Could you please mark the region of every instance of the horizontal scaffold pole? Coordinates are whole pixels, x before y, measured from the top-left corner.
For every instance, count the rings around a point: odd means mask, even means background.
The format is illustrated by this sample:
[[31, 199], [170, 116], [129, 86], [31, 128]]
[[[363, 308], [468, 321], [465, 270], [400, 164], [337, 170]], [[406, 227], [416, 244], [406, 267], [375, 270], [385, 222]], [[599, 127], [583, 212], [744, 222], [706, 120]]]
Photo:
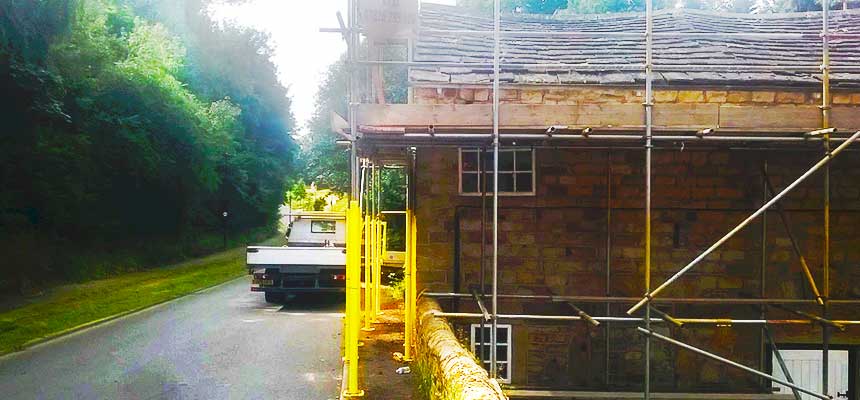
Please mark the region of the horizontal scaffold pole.
[[[660, 141], [721, 142], [786, 142], [799, 143], [822, 142], [822, 138], [793, 136], [711, 136], [699, 137], [691, 135], [655, 135], [651, 138], [656, 141]], [[617, 140], [631, 141], [644, 139], [642, 135], [622, 134], [601, 134], [584, 136], [580, 134], [561, 134], [545, 135], [534, 133], [532, 134], [500, 134], [501, 139], [581, 140], [586, 141]], [[461, 139], [492, 139], [492, 133], [407, 133], [402, 128], [398, 128], [403, 137], [410, 138]], [[848, 138], [831, 138], [831, 142], [844, 142]]]
[[[651, 34], [655, 38], [706, 38], [759, 39], [819, 39], [826, 36], [832, 39], [855, 39], [860, 38], [860, 34], [852, 33], [784, 33], [762, 32], [655, 32]], [[500, 32], [500, 36], [508, 38], [559, 37], [583, 37], [600, 38], [604, 37], [625, 38], [644, 38], [644, 33], [636, 31], [552, 31], [548, 30], [540, 31], [505, 30]], [[419, 31], [419, 35], [491, 36], [495, 32], [491, 30], [444, 29], [423, 29]], [[347, 28], [341, 27], [337, 28], [320, 28], [319, 31], [323, 33], [338, 33], [345, 34], [353, 32]], [[357, 32], [364, 32], [360, 28]]]
[[[660, 72], [706, 72], [710, 71], [731, 72], [770, 71], [810, 72], [816, 73], [821, 71], [820, 65], [754, 65], [732, 64], [685, 64], [669, 65], [653, 64], [653, 71]], [[504, 69], [531, 69], [562, 68], [574, 71], [632, 71], [641, 72], [645, 64], [631, 64], [627, 63], [617, 64], [552, 63], [501, 63], [500, 67]], [[481, 62], [435, 62], [431, 61], [361, 60], [358, 64], [367, 66], [384, 65], [396, 65], [433, 68], [442, 67], [489, 69], [493, 67], [493, 63]], [[837, 72], [860, 71], [860, 65], [834, 65], [829, 68]], [[486, 87], [492, 84], [492, 78], [489, 83], [485, 83]]]
[[[817, 322], [811, 319], [742, 319], [720, 318], [681, 318], [673, 317], [676, 323], [696, 325], [717, 325], [721, 326], [742, 325], [810, 325]], [[497, 319], [514, 320], [534, 320], [557, 321], [582, 321], [583, 317], [576, 315], [544, 315], [522, 314], [498, 314]], [[644, 322], [646, 318], [634, 317], [623, 317], [591, 316], [593, 320], [600, 322], [614, 322], [637, 323]], [[451, 318], [483, 318], [483, 313], [453, 312], [433, 312], [434, 317]], [[860, 320], [833, 320], [832, 322], [843, 325], [860, 325]], [[667, 321], [662, 318], [651, 318], [652, 322], [662, 323]]]
[[[852, 38], [860, 38], [860, 34], [844, 33], [801, 33], [779, 32], [654, 32], [650, 35], [655, 38], [699, 38], [768, 39], [810, 39], [819, 40], [824, 36], [843, 39]], [[584, 37], [601, 38], [605, 37], [628, 38], [645, 38], [645, 33], [638, 31], [572, 31], [552, 30], [534, 31], [512, 30], [504, 30], [499, 33], [503, 37]], [[494, 31], [486, 30], [450, 29], [446, 30], [434, 29], [423, 29], [419, 31], [419, 35], [480, 35], [487, 36], [492, 35]]]
[[[695, 297], [689, 298], [667, 297], [653, 299], [651, 303], [682, 304], [701, 304], [746, 305], [769, 304], [816, 304], [815, 300], [809, 299], [767, 298], [703, 298]], [[555, 302], [566, 302], [571, 301], [589, 303], [635, 303], [641, 299], [637, 297], [589, 296], [541, 295], [515, 294], [499, 294], [498, 298], [517, 300], [545, 300]], [[468, 293], [442, 292], [424, 292], [423, 296], [438, 298], [458, 298], [471, 297], [472, 295]], [[829, 304], [860, 304], [860, 299], [828, 299]]]

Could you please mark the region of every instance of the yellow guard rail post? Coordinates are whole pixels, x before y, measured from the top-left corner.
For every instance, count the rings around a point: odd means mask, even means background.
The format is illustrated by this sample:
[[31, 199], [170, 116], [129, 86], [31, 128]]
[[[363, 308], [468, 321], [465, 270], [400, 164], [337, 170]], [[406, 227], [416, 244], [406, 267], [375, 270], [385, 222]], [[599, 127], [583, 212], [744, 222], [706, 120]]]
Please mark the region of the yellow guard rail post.
[[342, 394], [346, 397], [359, 397], [364, 395], [363, 391], [358, 389], [358, 351], [359, 331], [361, 315], [360, 305], [361, 287], [361, 226], [362, 216], [357, 201], [351, 201], [347, 216], [346, 277], [346, 311], [345, 332], [346, 342], [345, 357], [347, 365], [347, 390]]
[[404, 355], [403, 360], [408, 362], [414, 360], [412, 355], [414, 327], [416, 315], [415, 294], [412, 283], [414, 274], [413, 264], [413, 257], [415, 250], [413, 243], [415, 235], [413, 231], [414, 224], [411, 210], [406, 209], [405, 218], [405, 246], [404, 269], [405, 301], [404, 308], [404, 320], [405, 324], [404, 331]]
[[370, 264], [371, 272], [371, 279], [370, 284], [371, 292], [371, 300], [368, 311], [372, 322], [376, 323], [377, 311], [376, 304], [378, 300], [378, 293], [376, 289], [379, 277], [377, 272], [378, 254], [377, 248], [378, 244], [378, 221], [376, 216], [374, 215], [371, 220], [371, 260]]
[[364, 325], [362, 330], [367, 331], [372, 331], [375, 329], [371, 326], [372, 318], [372, 288], [371, 279], [372, 271], [371, 264], [372, 260], [371, 241], [371, 225], [372, 221], [370, 216], [365, 216], [364, 221], [364, 311]]
[[375, 266], [376, 262], [375, 258], [376, 256], [375, 248], [376, 244], [376, 221], [375, 216], [371, 216], [370, 223], [369, 239], [370, 241], [370, 256], [368, 264], [368, 268], [370, 269], [370, 279], [367, 283], [370, 295], [370, 301], [368, 304], [366, 312], [371, 321], [376, 323], [375, 305], [375, 276], [374, 276], [376, 268]]
[[374, 256], [376, 269], [374, 273], [374, 307], [375, 315], [381, 315], [381, 286], [382, 274], [383, 256], [384, 236], [385, 224], [381, 219], [377, 217], [376, 226], [377, 227], [375, 244], [376, 244], [375, 252]]
[[387, 248], [387, 222], [383, 220], [382, 225], [382, 246], [381, 251], [382, 261], [384, 264], [384, 260], [387, 258], [388, 249]]

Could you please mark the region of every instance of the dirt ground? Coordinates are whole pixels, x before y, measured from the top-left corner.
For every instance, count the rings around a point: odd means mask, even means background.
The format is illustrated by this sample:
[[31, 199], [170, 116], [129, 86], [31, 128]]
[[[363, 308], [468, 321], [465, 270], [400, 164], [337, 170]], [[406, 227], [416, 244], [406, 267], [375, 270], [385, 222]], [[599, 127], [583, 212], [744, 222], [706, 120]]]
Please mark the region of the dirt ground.
[[387, 290], [382, 288], [383, 295], [382, 314], [377, 317], [377, 323], [373, 324], [374, 330], [369, 332], [362, 332], [361, 339], [364, 345], [359, 348], [360, 374], [364, 380], [361, 386], [365, 391], [364, 399], [375, 400], [406, 400], [419, 399], [414, 394], [413, 374], [396, 374], [397, 368], [410, 365], [406, 363], [395, 361], [392, 355], [396, 352], [403, 353], [403, 301], [391, 298]]

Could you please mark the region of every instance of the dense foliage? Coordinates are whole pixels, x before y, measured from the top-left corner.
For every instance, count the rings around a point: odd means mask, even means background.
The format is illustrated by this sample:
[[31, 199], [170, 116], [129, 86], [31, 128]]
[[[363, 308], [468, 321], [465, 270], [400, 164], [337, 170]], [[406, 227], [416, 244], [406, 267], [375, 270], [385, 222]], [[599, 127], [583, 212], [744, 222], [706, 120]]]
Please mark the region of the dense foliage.
[[[338, 199], [333, 210], [343, 209], [350, 189], [349, 147], [336, 144], [339, 136], [332, 131], [331, 120], [332, 112], [343, 117], [347, 116], [347, 91], [348, 67], [344, 58], [330, 66], [318, 90], [314, 115], [308, 125], [308, 133], [301, 137], [302, 150], [300, 158], [303, 167], [302, 180], [293, 185], [287, 195], [295, 209], [322, 210], [331, 202], [324, 200], [334, 194]], [[380, 203], [383, 210], [405, 210], [405, 175], [403, 169], [383, 169], [380, 176], [382, 189]], [[406, 103], [406, 68], [386, 67], [384, 71], [385, 91], [386, 103]], [[402, 217], [391, 217], [389, 223], [389, 247], [402, 250], [404, 242], [404, 221]], [[394, 47], [385, 50], [383, 54], [388, 59], [402, 59], [405, 54], [401, 48]]]
[[[303, 168], [303, 178], [306, 182], [346, 194], [350, 189], [349, 150], [348, 146], [338, 146], [336, 142], [340, 137], [332, 131], [332, 115], [336, 114], [344, 119], [348, 116], [347, 103], [348, 65], [344, 56], [340, 60], [329, 66], [316, 94], [314, 114], [308, 124], [308, 133], [301, 138], [302, 151], [300, 157]], [[387, 103], [407, 103], [407, 67], [393, 65], [384, 67], [383, 72], [385, 87], [385, 99]], [[383, 55], [385, 60], [404, 60], [406, 51], [403, 47], [392, 46], [384, 48]]]
[[[289, 135], [294, 125], [285, 88], [278, 83], [265, 36], [255, 31], [213, 26], [205, 15], [203, 0], [182, 2], [163, 0], [46, 0], [0, 2], [0, 84], [3, 90], [0, 113], [4, 128], [0, 133], [0, 253], [5, 255], [0, 282], [52, 275], [55, 279], [84, 276], [73, 256], [91, 249], [118, 251], [161, 239], [172, 246], [163, 252], [147, 250], [144, 262], [177, 257], [187, 250], [180, 246], [226, 225], [235, 233], [274, 223], [296, 147]], [[178, 14], [165, 13], [163, 9], [179, 10]]]
[[348, 74], [346, 61], [342, 59], [330, 66], [317, 92], [314, 114], [308, 124], [308, 132], [300, 138], [302, 148], [301, 159], [304, 180], [309, 184], [313, 183], [320, 187], [343, 193], [348, 193], [350, 189], [349, 147], [337, 146], [338, 135], [332, 131], [331, 119], [333, 113], [343, 117], [347, 117], [347, 84]]

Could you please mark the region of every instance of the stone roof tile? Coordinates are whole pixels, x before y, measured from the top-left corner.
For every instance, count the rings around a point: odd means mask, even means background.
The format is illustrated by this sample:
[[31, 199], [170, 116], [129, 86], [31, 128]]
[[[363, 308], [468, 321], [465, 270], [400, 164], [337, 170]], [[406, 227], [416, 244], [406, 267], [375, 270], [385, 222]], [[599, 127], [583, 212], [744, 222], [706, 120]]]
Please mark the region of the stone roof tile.
[[[657, 36], [654, 40], [654, 63], [658, 66], [678, 66], [692, 64], [730, 67], [704, 72], [655, 72], [655, 84], [682, 85], [710, 84], [715, 85], [798, 86], [820, 86], [820, 72], [767, 71], [768, 66], [782, 65], [806, 67], [821, 65], [821, 13], [793, 13], [764, 15], [720, 13], [681, 9], [657, 11], [654, 18], [654, 33], [801, 33], [805, 36], [788, 38], [690, 37]], [[504, 81], [527, 84], [626, 84], [644, 82], [644, 73], [634, 70], [644, 64], [645, 43], [642, 38], [542, 36], [531, 37], [503, 37], [501, 43], [501, 59]], [[622, 13], [618, 14], [541, 16], [533, 15], [505, 15], [501, 30], [532, 31], [644, 32], [645, 24], [643, 13]], [[420, 34], [415, 45], [414, 60], [430, 62], [462, 62], [492, 64], [492, 36], [428, 32]], [[492, 18], [474, 14], [457, 7], [425, 4], [421, 7], [421, 30], [493, 30]], [[441, 75], [449, 76], [449, 82], [484, 84], [491, 69], [485, 65], [480, 67], [432, 68], [414, 68], [409, 78], [413, 84], [436, 83], [444, 80]], [[832, 65], [860, 66], [860, 38], [838, 38], [830, 40]], [[860, 10], [832, 11], [830, 24], [832, 31], [842, 33], [860, 33]], [[832, 80], [833, 87], [860, 87], [860, 72], [833, 72]], [[525, 68], [519, 64], [566, 64], [545, 68]], [[744, 71], [743, 66], [754, 66]]]

